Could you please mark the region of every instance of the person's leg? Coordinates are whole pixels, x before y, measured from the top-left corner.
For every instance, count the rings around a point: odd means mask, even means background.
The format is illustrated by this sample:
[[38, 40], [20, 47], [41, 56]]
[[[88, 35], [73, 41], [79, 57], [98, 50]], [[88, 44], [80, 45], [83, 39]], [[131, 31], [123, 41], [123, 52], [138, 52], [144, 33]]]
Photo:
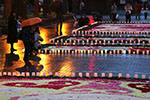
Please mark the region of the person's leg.
[[27, 61], [29, 56], [30, 50], [30, 43], [28, 42], [24, 42], [25, 51], [24, 56], [24, 61]]
[[113, 12], [112, 17], [112, 21], [115, 21], [115, 14]]
[[58, 31], [59, 25], [59, 23], [57, 21], [56, 28], [56, 36], [58, 36], [58, 33], [59, 29]]
[[58, 36], [59, 28], [59, 23], [60, 25], [59, 18], [57, 18], [56, 27], [56, 36]]
[[136, 19], [137, 21], [138, 14], [136, 11]]
[[128, 21], [128, 15], [126, 13], [126, 24]]
[[140, 19], [141, 11], [140, 13], [139, 11], [139, 16], [138, 14], [139, 17], [139, 21]]
[[131, 14], [129, 14], [129, 24], [131, 21]]
[[11, 51], [16, 51], [18, 50], [14, 49], [13, 45], [15, 44], [13, 43], [9, 44], [11, 45]]
[[9, 44], [11, 45], [11, 50], [15, 49], [13, 47], [13, 43]]
[[60, 35], [62, 35], [62, 28], [63, 22], [64, 21], [60, 20]]

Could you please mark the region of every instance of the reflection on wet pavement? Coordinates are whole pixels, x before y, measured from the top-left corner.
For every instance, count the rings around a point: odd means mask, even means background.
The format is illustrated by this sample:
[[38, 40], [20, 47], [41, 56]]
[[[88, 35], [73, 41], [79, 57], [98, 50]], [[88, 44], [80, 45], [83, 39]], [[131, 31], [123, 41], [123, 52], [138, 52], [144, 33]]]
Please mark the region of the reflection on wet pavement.
[[[32, 57], [34, 58], [27, 63], [29, 64], [26, 64], [23, 60], [24, 55], [23, 51], [24, 47], [23, 43], [20, 39], [17, 44], [16, 42], [14, 45], [14, 48], [18, 50], [16, 51], [12, 54], [9, 49], [10, 49], [10, 45], [6, 43], [7, 37], [7, 35], [3, 35], [1, 36], [0, 37], [0, 72], [17, 72], [18, 69], [23, 72], [24, 71], [29, 71], [29, 67], [28, 69], [27, 66], [33, 67], [34, 65], [36, 71], [48, 72], [50, 69], [51, 71], [51, 65], [48, 65], [51, 58], [41, 54], [37, 55], [37, 57]], [[52, 37], [53, 39], [56, 35], [56, 25], [51, 25], [53, 26], [44, 27], [40, 27], [40, 33], [41, 37], [45, 40], [44, 41], [40, 43], [45, 44], [47, 44]], [[71, 22], [66, 22], [65, 24], [64, 22], [62, 29], [63, 35], [67, 36], [71, 35], [71, 32], [73, 23]], [[38, 59], [36, 58], [40, 58], [40, 60]]]
[[[6, 43], [6, 39], [7, 37], [8, 36], [4, 35], [0, 37], [0, 72], [27, 72], [25, 71], [32, 72], [39, 72], [44, 73], [48, 75], [51, 72], [58, 72], [59, 76], [63, 76], [64, 73], [67, 76], [71, 76], [72, 72], [102, 72], [125, 73], [149, 73], [150, 68], [149, 67], [150, 63], [149, 60], [150, 56], [138, 55], [81, 55], [83, 54], [75, 55], [68, 55], [63, 54], [59, 55], [53, 54], [39, 54], [35, 57], [34, 57], [28, 62], [25, 63], [23, 60], [24, 55], [23, 50], [24, 48], [23, 43], [20, 39], [14, 46], [17, 51], [12, 54], [9, 49], [10, 45]], [[44, 40], [41, 44], [47, 44], [52, 37], [53, 39], [56, 35], [56, 25], [52, 26], [46, 27], [40, 27], [40, 30], [41, 34], [40, 34]], [[73, 29], [73, 23], [71, 22], [67, 22], [63, 24], [63, 35], [68, 36], [72, 35], [71, 34], [71, 30]]]

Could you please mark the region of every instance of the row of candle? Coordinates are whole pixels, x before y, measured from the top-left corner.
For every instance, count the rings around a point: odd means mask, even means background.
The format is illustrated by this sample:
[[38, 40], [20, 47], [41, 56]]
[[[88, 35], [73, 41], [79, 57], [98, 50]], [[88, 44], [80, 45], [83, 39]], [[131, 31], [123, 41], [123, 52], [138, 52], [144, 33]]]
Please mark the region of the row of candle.
[[90, 39], [84, 40], [79, 40], [81, 39], [75, 40], [70, 40], [72, 39], [68, 40], [66, 40], [61, 39], [61, 40], [54, 41], [56, 40], [54, 40], [50, 41], [50, 44], [57, 45], [119, 45], [117, 44], [122, 45], [126, 44], [133, 45], [137, 43], [139, 44], [137, 45], [144, 45], [148, 43], [149, 44], [150, 44], [150, 40], [139, 40], [141, 39], [135, 40], [88, 40]]
[[109, 21], [100, 21], [97, 23], [102, 24], [111, 24], [115, 23], [116, 24], [150, 24], [150, 22], [148, 21], [133, 21], [129, 22], [123, 21], [115, 21], [117, 22]]
[[46, 54], [102, 54], [100, 55], [105, 54], [138, 54], [136, 55], [140, 54], [145, 55], [150, 55], [150, 51], [148, 50], [144, 51], [136, 50], [132, 51], [134, 50], [122, 50], [124, 49], [120, 50], [106, 50], [108, 49], [102, 50], [68, 50], [70, 49], [66, 50], [61, 49], [63, 50], [57, 50], [51, 49], [53, 50], [43, 50], [39, 51], [39, 53]]
[[98, 31], [94, 31], [90, 32], [86, 31], [76, 31], [78, 32], [73, 32], [73, 36], [78, 36], [76, 35], [80, 36], [84, 35], [85, 36], [91, 36], [89, 35], [93, 36], [106, 35], [110, 35], [108, 36], [113, 35], [150, 35], [150, 32], [118, 32], [116, 31], [112, 32]]
[[[33, 73], [27, 72], [20, 72], [22, 73], [18, 72], [0, 72], [0, 76], [15, 76], [28, 77], [32, 77], [30, 76], [35, 77], [42, 77], [49, 76], [58, 77], [62, 76], [60, 77], [65, 77], [66, 75], [66, 73], [64, 72], [60, 73], [56, 72], [46, 72], [48, 73], [44, 72], [39, 73], [41, 72], [31, 72]], [[99, 72], [92, 73], [86, 72], [84, 73], [80, 72], [76, 73], [74, 72], [70, 72], [71, 74], [70, 78], [71, 77], [105, 77], [112, 78], [113, 76], [116, 77], [116, 74], [110, 73], [97, 73]], [[127, 78], [131, 78], [132, 75], [130, 74], [126, 74], [118, 73], [117, 76], [118, 78], [122, 78], [126, 77]], [[133, 77], [136, 78], [148, 79], [147, 76], [149, 75], [145, 75], [143, 74], [141, 75], [137, 74], [133, 74]], [[150, 75], [149, 78], [150, 80]]]
[[124, 39], [126, 40], [120, 40], [122, 39], [118, 40], [120, 39], [116, 40], [118, 39], [114, 40], [116, 39], [108, 40], [103, 39], [105, 40], [96, 40], [98, 39], [92, 40], [88, 39], [84, 40], [79, 39], [73, 40], [72, 39], [68, 40], [60, 39], [62, 40], [51, 40], [50, 42], [51, 44], [60, 43], [79, 43], [83, 42], [90, 43], [150, 43], [150, 40], [141, 40], [143, 39], [139, 40], [141, 39], [134, 40], [126, 39], [128, 40]]

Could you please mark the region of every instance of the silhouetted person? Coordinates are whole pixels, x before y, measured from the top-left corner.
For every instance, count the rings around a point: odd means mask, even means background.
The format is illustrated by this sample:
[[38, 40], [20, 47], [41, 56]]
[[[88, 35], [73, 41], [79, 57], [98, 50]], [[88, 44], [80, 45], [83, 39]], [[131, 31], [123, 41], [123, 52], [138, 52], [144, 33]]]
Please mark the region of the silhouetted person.
[[80, 0], [80, 8], [81, 18], [85, 12], [84, 13], [85, 7], [85, 3], [82, 1], [84, 0]]
[[126, 23], [129, 22], [130, 24], [131, 20], [131, 16], [132, 10], [133, 9], [131, 4], [129, 3], [127, 3], [125, 7], [126, 17]]
[[43, 39], [40, 35], [40, 32], [38, 27], [37, 27], [35, 32], [34, 33], [34, 45], [35, 49], [40, 49], [41, 47], [41, 45], [39, 41], [43, 41]]
[[24, 44], [25, 50], [24, 57], [24, 61], [27, 61], [28, 60], [30, 55], [31, 55], [32, 49], [32, 42], [33, 40], [31, 31], [31, 27], [29, 26], [27, 27], [23, 27], [22, 30], [22, 39]]
[[142, 6], [141, 3], [137, 2], [136, 5], [136, 20], [139, 19], [140, 21], [141, 10]]
[[17, 34], [18, 35], [17, 29], [17, 25], [16, 12], [14, 11], [12, 11], [8, 19], [8, 32], [7, 43], [10, 43], [11, 45], [11, 51], [16, 51], [16, 49], [14, 49], [13, 45], [15, 45], [13, 44], [18, 42]]
[[57, 0], [54, 2], [57, 2], [58, 6], [55, 11], [56, 15], [57, 23], [57, 29], [56, 36], [57, 34], [57, 37], [60, 30], [60, 35], [62, 35], [62, 28], [64, 17], [64, 12], [63, 1], [61, 0]]
[[116, 21], [117, 11], [117, 6], [115, 2], [114, 2], [111, 8], [112, 16], [112, 21]]

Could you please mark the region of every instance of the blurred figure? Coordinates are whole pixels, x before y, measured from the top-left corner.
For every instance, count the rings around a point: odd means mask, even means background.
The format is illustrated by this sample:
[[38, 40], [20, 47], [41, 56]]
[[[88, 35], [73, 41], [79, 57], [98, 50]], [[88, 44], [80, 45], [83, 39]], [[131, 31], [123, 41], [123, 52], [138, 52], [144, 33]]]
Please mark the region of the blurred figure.
[[112, 21], [116, 21], [117, 11], [117, 6], [115, 2], [114, 2], [111, 8], [112, 17]]
[[20, 25], [21, 25], [21, 16], [17, 16], [17, 27], [18, 35], [19, 33], [22, 29]]
[[137, 2], [136, 5], [136, 20], [139, 19], [140, 21], [141, 10], [142, 6], [140, 2]]
[[24, 44], [25, 50], [24, 58], [23, 58], [25, 62], [28, 60], [30, 55], [31, 55], [32, 49], [33, 38], [32, 34], [32, 30], [31, 26], [26, 26], [28, 27], [23, 27], [22, 30], [22, 39]]
[[131, 22], [131, 17], [132, 9], [133, 9], [131, 4], [129, 3], [128, 2], [125, 6], [126, 19], [126, 23], [130, 22], [129, 23]]
[[34, 39], [33, 48], [34, 50], [32, 51], [35, 51], [36, 55], [38, 53], [38, 49], [42, 48], [41, 47], [41, 45], [39, 41], [43, 41], [43, 38], [40, 36], [39, 27], [37, 27], [34, 33]]
[[80, 8], [81, 18], [83, 16], [85, 8], [85, 2], [84, 4], [83, 0], [80, 0]]
[[11, 44], [11, 52], [16, 51], [18, 50], [14, 49], [13, 45], [15, 45], [13, 44], [18, 42], [17, 34], [18, 36], [17, 27], [17, 23], [16, 12], [14, 11], [12, 11], [8, 19], [8, 32], [7, 43]]
[[57, 30], [56, 35], [57, 35], [57, 37], [60, 30], [60, 35], [62, 35], [62, 28], [64, 17], [64, 9], [63, 0], [54, 0], [51, 4], [50, 6], [51, 10], [55, 12], [56, 14], [57, 24], [56, 28], [57, 26]]

